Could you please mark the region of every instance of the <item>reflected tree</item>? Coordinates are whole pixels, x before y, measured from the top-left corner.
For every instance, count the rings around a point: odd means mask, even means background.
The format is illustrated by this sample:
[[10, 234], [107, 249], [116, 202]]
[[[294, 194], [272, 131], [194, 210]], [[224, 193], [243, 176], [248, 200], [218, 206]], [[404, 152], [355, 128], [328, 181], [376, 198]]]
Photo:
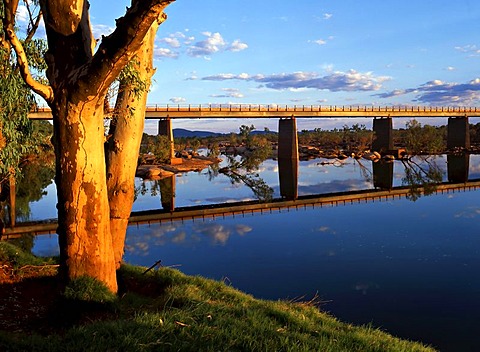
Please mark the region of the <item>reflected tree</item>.
[[434, 159], [432, 160], [428, 157], [419, 158], [419, 163], [412, 158], [406, 160], [402, 160], [402, 163], [405, 169], [405, 175], [402, 179], [402, 185], [408, 186], [410, 190], [409, 194], [406, 198], [415, 201], [422, 196], [422, 188], [423, 190], [423, 195], [430, 195], [437, 189], [437, 185], [442, 182], [443, 172]]
[[273, 190], [259, 175], [258, 170], [259, 166], [265, 159], [254, 153], [248, 156], [246, 155], [240, 157], [230, 156], [232, 155], [227, 156], [228, 166], [219, 169], [218, 172], [227, 176], [230, 180], [232, 184], [238, 184], [242, 183], [251, 189], [257, 199], [265, 202], [270, 201], [273, 197]]

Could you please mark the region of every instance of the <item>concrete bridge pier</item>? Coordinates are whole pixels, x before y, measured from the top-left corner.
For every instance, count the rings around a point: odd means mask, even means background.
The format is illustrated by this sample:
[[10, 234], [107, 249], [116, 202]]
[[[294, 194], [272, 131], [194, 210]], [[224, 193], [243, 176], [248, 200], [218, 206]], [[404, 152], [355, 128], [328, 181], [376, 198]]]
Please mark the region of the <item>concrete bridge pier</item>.
[[374, 118], [373, 123], [373, 129], [374, 135], [372, 143], [372, 150], [381, 153], [383, 153], [393, 149], [394, 146], [393, 141], [393, 125], [391, 116], [384, 118]]
[[297, 133], [296, 120], [294, 116], [288, 118], [281, 118], [279, 121], [278, 151], [278, 158], [293, 159], [298, 160], [299, 155], [298, 150], [298, 138]]
[[158, 129], [158, 135], [167, 136], [168, 139], [170, 143], [170, 164], [174, 165], [183, 163], [181, 158], [176, 158], [175, 156], [174, 145], [174, 139], [173, 134], [172, 123], [171, 119], [167, 116], [167, 117], [159, 120]]
[[448, 118], [447, 135], [447, 149], [462, 148], [467, 149], [471, 148], [470, 147], [469, 121], [467, 116], [463, 117], [452, 117]]

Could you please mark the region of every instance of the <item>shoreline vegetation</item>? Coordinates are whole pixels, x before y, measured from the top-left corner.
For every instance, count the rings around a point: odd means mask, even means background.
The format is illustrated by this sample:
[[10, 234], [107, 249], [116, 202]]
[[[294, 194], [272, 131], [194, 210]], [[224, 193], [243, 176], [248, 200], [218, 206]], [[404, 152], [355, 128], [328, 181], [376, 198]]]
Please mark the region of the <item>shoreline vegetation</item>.
[[147, 268], [123, 265], [118, 272], [120, 288], [118, 296], [112, 295], [104, 286], [92, 279], [80, 278], [63, 287], [58, 279], [55, 259], [38, 258], [9, 243], [1, 242], [0, 248], [0, 350], [7, 351], [230, 351], [435, 351], [420, 343], [399, 339], [371, 326], [356, 326], [342, 322], [322, 311], [321, 304], [316, 297], [308, 301], [272, 301], [260, 300], [239, 291], [225, 283], [196, 276], [187, 276], [174, 269], [165, 267]]
[[[136, 176], [148, 180], [156, 180], [172, 176], [177, 173], [202, 170], [213, 164], [217, 164], [223, 160], [219, 157], [226, 156], [232, 165], [235, 157], [239, 157], [243, 160], [251, 160], [246, 164], [255, 170], [255, 164], [270, 158], [278, 159], [278, 133], [269, 131], [266, 127], [264, 131], [255, 131], [255, 126], [241, 125], [239, 129], [239, 134], [233, 133], [222, 135], [204, 131], [199, 131], [196, 137], [192, 131], [181, 130], [181, 134], [186, 136], [174, 138], [175, 156], [180, 163], [170, 164], [170, 143], [166, 136], [151, 136], [144, 133]], [[299, 160], [307, 160], [321, 158], [336, 160], [343, 160], [349, 158], [388, 162], [398, 159], [408, 159], [415, 155], [429, 155], [471, 153], [480, 153], [480, 124], [470, 125], [470, 133], [471, 147], [467, 150], [459, 148], [452, 150], [447, 150], [447, 126], [436, 127], [428, 125], [423, 126], [414, 119], [407, 123], [405, 128], [393, 130], [394, 149], [380, 153], [371, 149], [375, 133], [362, 125], [344, 126], [343, 129], [325, 130], [320, 129], [298, 131], [298, 146]], [[199, 155], [198, 149], [206, 149], [207, 156]], [[228, 166], [223, 172], [227, 172], [232, 168]]]

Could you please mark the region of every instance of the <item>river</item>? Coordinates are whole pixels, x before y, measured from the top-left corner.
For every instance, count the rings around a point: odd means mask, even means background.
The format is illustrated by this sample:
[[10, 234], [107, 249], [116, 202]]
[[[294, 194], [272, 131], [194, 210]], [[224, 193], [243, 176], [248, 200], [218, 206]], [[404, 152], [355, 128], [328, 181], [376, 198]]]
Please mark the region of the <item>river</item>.
[[[407, 198], [362, 202], [344, 205], [286, 210], [213, 219], [130, 226], [127, 233], [125, 262], [149, 266], [160, 260], [163, 266], [173, 266], [187, 274], [203, 276], [221, 280], [258, 298], [297, 300], [316, 300], [321, 308], [343, 321], [358, 324], [371, 324], [397, 336], [430, 344], [444, 351], [476, 351], [479, 331], [478, 318], [480, 314], [480, 189], [427, 195], [413, 193]], [[381, 172], [382, 180], [375, 175], [378, 171], [371, 161], [349, 159], [338, 161], [319, 159], [300, 162], [298, 166], [298, 185], [295, 190], [298, 196], [400, 186], [406, 182], [406, 169], [413, 168], [413, 175], [433, 166], [443, 182], [449, 181], [462, 182], [480, 179], [480, 156], [472, 155], [465, 159], [447, 160], [446, 156], [429, 157], [426, 162], [418, 158], [412, 166], [396, 161]], [[253, 191], [243, 184], [232, 183], [231, 178], [211, 169], [177, 175], [170, 186], [176, 191], [169, 196], [160, 192], [159, 183], [137, 181], [138, 195], [133, 210], [158, 209], [162, 203], [174, 207], [221, 203], [253, 199]], [[30, 204], [32, 220], [55, 217], [55, 188], [50, 184], [41, 200]], [[278, 161], [266, 160], [259, 167], [258, 174], [273, 190], [273, 198], [279, 198], [285, 190], [280, 186]], [[55, 236], [40, 236], [35, 239], [34, 252], [40, 255], [49, 255], [58, 252]], [[456, 164], [457, 172], [449, 170]]]

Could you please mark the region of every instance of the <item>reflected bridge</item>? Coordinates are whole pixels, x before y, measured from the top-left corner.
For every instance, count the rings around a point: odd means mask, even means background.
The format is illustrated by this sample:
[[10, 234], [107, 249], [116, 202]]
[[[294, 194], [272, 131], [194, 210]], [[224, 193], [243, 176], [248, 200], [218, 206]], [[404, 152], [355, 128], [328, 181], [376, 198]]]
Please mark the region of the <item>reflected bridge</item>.
[[[232, 216], [244, 216], [256, 214], [266, 214], [277, 212], [334, 206], [393, 200], [408, 197], [411, 191], [408, 186], [400, 186], [387, 190], [377, 189], [343, 192], [324, 194], [300, 196], [294, 199], [278, 198], [266, 203], [259, 201], [238, 202], [223, 204], [183, 207], [163, 210], [132, 212], [129, 222], [130, 226], [135, 225], [161, 223], [177, 221], [190, 221], [221, 218]], [[15, 228], [5, 228], [0, 240], [6, 240], [19, 237], [25, 233], [31, 233], [36, 235], [56, 233], [57, 224], [55, 220], [41, 222], [17, 224]], [[458, 183], [448, 182], [437, 184], [433, 193], [438, 194], [476, 190], [480, 188], [480, 178], [466, 182]], [[423, 187], [418, 187], [419, 192], [424, 192]]]

